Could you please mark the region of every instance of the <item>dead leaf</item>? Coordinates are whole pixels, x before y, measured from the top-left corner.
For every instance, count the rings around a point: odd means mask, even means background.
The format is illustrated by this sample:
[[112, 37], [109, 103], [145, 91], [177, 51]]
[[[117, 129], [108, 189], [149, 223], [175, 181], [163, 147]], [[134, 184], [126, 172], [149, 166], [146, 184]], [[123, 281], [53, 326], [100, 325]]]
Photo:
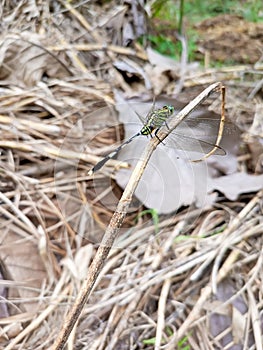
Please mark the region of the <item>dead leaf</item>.
[[213, 192], [211, 191], [217, 190], [223, 193], [228, 199], [233, 201], [237, 199], [239, 195], [245, 193], [256, 192], [263, 187], [263, 175], [252, 175], [242, 172], [237, 172], [232, 174], [212, 179], [208, 182], [208, 191]]
[[147, 50], [148, 59], [150, 63], [152, 66], [156, 66], [158, 67], [160, 71], [164, 72], [165, 71], [170, 71], [177, 72], [179, 75], [180, 69], [180, 63], [169, 57], [163, 55], [154, 50], [149, 47]]
[[240, 312], [237, 308], [233, 307], [232, 310], [232, 330], [233, 340], [234, 344], [243, 344], [241, 343], [245, 340], [244, 339], [245, 330], [247, 322], [247, 317]]
[[74, 278], [79, 281], [83, 280], [87, 275], [87, 271], [92, 257], [93, 249], [93, 245], [91, 244], [87, 244], [87, 245], [80, 248], [78, 250], [76, 254], [75, 259], [70, 258], [72, 257], [67, 257], [61, 261], [61, 264], [66, 267]]
[[7, 287], [1, 284], [1, 281], [4, 281], [5, 278], [4, 277], [2, 271], [4, 268], [4, 264], [1, 260], [0, 263], [0, 268], [1, 266], [0, 275], [0, 296], [1, 300], [0, 307], [0, 318], [5, 318], [9, 316], [9, 312], [7, 307], [7, 303], [4, 302], [7, 296]]
[[[13, 233], [10, 228], [4, 235], [2, 229], [1, 242], [0, 257], [3, 261], [7, 270], [8, 274], [13, 282], [13, 287], [10, 287], [8, 293], [8, 297], [12, 299], [14, 297], [27, 301], [23, 303], [19, 300], [19, 309], [30, 312], [35, 312], [38, 302], [34, 299], [39, 296], [42, 285], [47, 277], [45, 269], [39, 254], [37, 245], [31, 241], [24, 239], [18, 234], [14, 232]], [[17, 309], [13, 308], [11, 314], [17, 313]]]
[[119, 70], [125, 72], [131, 76], [134, 75], [143, 78], [146, 89], [151, 89], [152, 86], [147, 74], [145, 72], [139, 65], [127, 58], [122, 59], [124, 60], [114, 62], [114, 66]]
[[[230, 343], [234, 342], [234, 345], [227, 348], [234, 350], [239, 350], [243, 349], [244, 342], [244, 338], [246, 322], [246, 315], [247, 308], [246, 304], [244, 300], [240, 295], [233, 299], [232, 303], [225, 306], [219, 304], [230, 299], [236, 293], [237, 289], [233, 282], [229, 277], [221, 282], [218, 286], [216, 295], [213, 303], [217, 302], [218, 306], [215, 305], [214, 312], [211, 314], [209, 324], [210, 322], [210, 326], [211, 334], [215, 337], [219, 336], [222, 332], [223, 336], [219, 337], [221, 346], [225, 346], [230, 345]], [[249, 339], [249, 343], [252, 344], [253, 342], [250, 336]], [[229, 328], [229, 332], [226, 332], [227, 328]], [[223, 309], [226, 312], [222, 312]]]
[[50, 77], [54, 77], [65, 76], [65, 68], [50, 54], [45, 50], [47, 39], [38, 34], [25, 31], [19, 35], [5, 35], [0, 40], [0, 62], [1, 66], [0, 79], [5, 80], [11, 83], [17, 84], [18, 81], [20, 85], [33, 86], [41, 80], [44, 74]]
[[257, 103], [256, 106], [255, 113], [254, 117], [253, 122], [248, 132], [249, 135], [261, 138], [261, 142], [263, 145], [263, 104], [261, 104]]
[[164, 91], [165, 86], [169, 83], [169, 79], [166, 73], [162, 72], [158, 66], [154, 67], [152, 65], [148, 64], [146, 64], [144, 68], [145, 71], [150, 78], [154, 91], [154, 95], [156, 96], [160, 95], [161, 92]]
[[253, 122], [247, 133], [245, 133], [244, 138], [244, 139], [247, 143], [251, 154], [252, 162], [253, 166], [255, 170], [255, 173], [262, 173], [263, 171], [263, 104], [257, 103], [259, 104], [256, 104], [255, 112]]

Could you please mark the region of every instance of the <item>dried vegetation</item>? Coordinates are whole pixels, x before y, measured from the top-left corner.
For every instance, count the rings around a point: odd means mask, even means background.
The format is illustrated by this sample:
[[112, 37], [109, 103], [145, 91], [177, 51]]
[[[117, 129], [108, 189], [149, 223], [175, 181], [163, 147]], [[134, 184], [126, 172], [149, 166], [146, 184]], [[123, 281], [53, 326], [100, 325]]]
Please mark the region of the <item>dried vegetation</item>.
[[1, 315], [1, 349], [50, 349], [85, 275], [122, 190], [108, 175], [119, 162], [112, 161], [104, 171], [92, 179], [86, 174], [93, 164], [111, 149], [111, 144], [123, 135], [119, 127], [110, 128], [102, 137], [93, 138], [105, 126], [116, 124], [116, 116], [113, 112], [105, 118], [97, 112], [101, 107], [114, 106], [114, 91], [119, 90], [127, 97], [149, 96], [149, 92], [180, 97], [183, 102], [187, 102], [207, 85], [216, 81], [224, 81], [227, 88], [227, 114], [242, 132], [243, 140], [237, 158], [237, 174], [249, 174], [248, 187], [238, 191], [236, 201], [230, 201], [220, 194], [214, 204], [203, 208], [189, 207], [181, 208], [177, 213], [159, 217], [159, 222], [154, 224], [150, 214], [143, 214], [141, 207], [136, 204], [132, 207], [93, 292], [69, 341], [69, 349], [161, 349], [165, 344], [165, 349], [262, 349], [263, 317], [263, 250], [262, 183], [252, 186], [250, 177], [262, 179], [262, 148], [263, 127], [262, 76], [263, 66], [260, 60], [249, 65], [204, 69], [185, 62], [176, 63], [138, 45], [135, 39], [147, 30], [146, 13], [133, 2], [103, 5], [90, 1], [75, 7], [66, 2], [4, 2], [1, 10], [0, 39], [0, 181], [1, 185], [0, 200]]

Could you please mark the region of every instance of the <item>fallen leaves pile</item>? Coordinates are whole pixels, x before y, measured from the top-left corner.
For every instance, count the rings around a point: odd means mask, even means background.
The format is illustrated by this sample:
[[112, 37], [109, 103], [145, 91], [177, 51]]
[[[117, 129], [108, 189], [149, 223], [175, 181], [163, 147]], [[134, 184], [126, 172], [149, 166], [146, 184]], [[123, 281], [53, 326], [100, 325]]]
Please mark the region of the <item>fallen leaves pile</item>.
[[[9, 2], [2, 8], [0, 28], [0, 184], [0, 239], [1, 349], [50, 349], [79, 289], [105, 229], [129, 176], [125, 166], [138, 158], [144, 145], [135, 142], [117, 160], [113, 160], [91, 178], [87, 171], [129, 134], [127, 117], [134, 101], [139, 105], [138, 113], [146, 114], [156, 95], [156, 103], [169, 103], [180, 109], [208, 85], [217, 81], [224, 82], [227, 92], [226, 109], [228, 120], [222, 145], [227, 152], [226, 156], [214, 156], [198, 167], [175, 156], [179, 182], [173, 183], [175, 176], [161, 154], [162, 164], [152, 163], [140, 186], [114, 247], [80, 319], [68, 343], [71, 349], [165, 349], [262, 349], [263, 310], [263, 234], [263, 141], [262, 60], [242, 65], [203, 68], [198, 63], [177, 62], [154, 51], [148, 46], [139, 44], [138, 38], [147, 32], [149, 11], [134, 2], [101, 2], [87, 2], [74, 7], [68, 2], [29, 2]], [[196, 114], [220, 117], [220, 98], [214, 95]]]

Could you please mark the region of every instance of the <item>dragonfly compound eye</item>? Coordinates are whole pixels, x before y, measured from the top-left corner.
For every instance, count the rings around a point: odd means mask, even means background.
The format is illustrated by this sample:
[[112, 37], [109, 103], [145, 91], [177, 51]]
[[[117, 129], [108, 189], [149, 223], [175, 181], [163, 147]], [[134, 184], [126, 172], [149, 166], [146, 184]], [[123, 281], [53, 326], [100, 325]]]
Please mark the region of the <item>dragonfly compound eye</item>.
[[174, 111], [174, 107], [170, 105], [164, 105], [162, 108], [162, 110], [169, 113], [170, 114], [172, 114]]
[[170, 105], [166, 107], [168, 108], [168, 109], [171, 114], [174, 112], [174, 107]]

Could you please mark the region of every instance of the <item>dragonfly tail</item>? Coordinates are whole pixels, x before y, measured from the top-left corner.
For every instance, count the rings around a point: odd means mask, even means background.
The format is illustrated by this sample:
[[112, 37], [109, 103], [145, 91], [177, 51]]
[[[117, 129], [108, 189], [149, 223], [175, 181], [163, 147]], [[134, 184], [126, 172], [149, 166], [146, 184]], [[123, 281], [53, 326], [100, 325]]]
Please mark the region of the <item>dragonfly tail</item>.
[[95, 172], [101, 169], [105, 163], [109, 161], [111, 159], [115, 157], [120, 151], [123, 148], [128, 144], [135, 138], [141, 135], [141, 132], [138, 133], [134, 135], [129, 139], [123, 143], [117, 148], [109, 154], [96, 164], [93, 168], [89, 170], [88, 175], [90, 176], [94, 174], [94, 172]]

